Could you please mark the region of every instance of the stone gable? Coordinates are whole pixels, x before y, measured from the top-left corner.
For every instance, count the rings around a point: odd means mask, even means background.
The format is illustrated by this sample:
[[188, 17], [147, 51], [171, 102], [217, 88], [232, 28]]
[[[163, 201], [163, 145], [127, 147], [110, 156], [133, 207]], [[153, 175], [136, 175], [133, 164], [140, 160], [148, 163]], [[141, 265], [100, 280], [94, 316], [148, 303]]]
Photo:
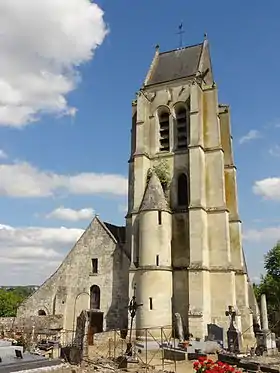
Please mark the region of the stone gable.
[[[90, 288], [94, 285], [99, 287], [100, 291], [100, 311], [104, 313], [104, 329], [122, 327], [126, 324], [126, 307], [128, 303], [128, 274], [129, 260], [123, 248], [121, 243], [119, 244], [113, 235], [99, 219], [95, 217], [84, 233], [71, 250], [55, 273], [30, 297], [18, 308], [18, 316], [30, 316], [37, 315], [40, 310], [44, 311], [48, 315], [55, 315], [59, 314], [63, 315], [64, 319], [63, 323], [64, 329], [71, 330], [75, 329], [76, 319], [83, 310], [90, 308]], [[92, 259], [97, 259], [97, 273], [93, 273], [92, 263]]]

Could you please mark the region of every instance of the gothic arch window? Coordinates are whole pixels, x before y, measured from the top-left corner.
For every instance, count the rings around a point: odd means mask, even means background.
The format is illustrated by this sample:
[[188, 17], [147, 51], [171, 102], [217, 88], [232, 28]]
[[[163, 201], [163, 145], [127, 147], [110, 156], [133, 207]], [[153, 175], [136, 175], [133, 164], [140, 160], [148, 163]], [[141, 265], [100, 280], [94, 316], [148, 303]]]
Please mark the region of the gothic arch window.
[[178, 178], [177, 183], [177, 196], [178, 206], [181, 207], [188, 207], [189, 202], [188, 189], [188, 180], [187, 176], [183, 173], [181, 173]]
[[100, 289], [97, 285], [93, 285], [90, 289], [90, 309], [100, 309]]
[[165, 108], [161, 108], [158, 110], [159, 128], [159, 145], [160, 151], [170, 151], [170, 113], [169, 109], [164, 107]]
[[40, 309], [38, 312], [38, 316], [46, 316], [46, 314], [45, 310]]
[[176, 128], [176, 146], [178, 150], [182, 150], [187, 148], [188, 144], [188, 139], [190, 120], [190, 102], [188, 98], [186, 105], [182, 104], [178, 104], [175, 108]]

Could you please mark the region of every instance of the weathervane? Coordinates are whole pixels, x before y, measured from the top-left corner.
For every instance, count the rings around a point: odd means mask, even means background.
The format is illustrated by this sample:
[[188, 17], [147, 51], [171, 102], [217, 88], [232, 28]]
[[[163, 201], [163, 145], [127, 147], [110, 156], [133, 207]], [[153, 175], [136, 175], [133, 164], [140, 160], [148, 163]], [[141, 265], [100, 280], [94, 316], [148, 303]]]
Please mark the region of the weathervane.
[[181, 21], [181, 24], [179, 26], [179, 31], [177, 33], [179, 36], [179, 49], [181, 49], [183, 45], [183, 35], [185, 32], [183, 29], [183, 24]]

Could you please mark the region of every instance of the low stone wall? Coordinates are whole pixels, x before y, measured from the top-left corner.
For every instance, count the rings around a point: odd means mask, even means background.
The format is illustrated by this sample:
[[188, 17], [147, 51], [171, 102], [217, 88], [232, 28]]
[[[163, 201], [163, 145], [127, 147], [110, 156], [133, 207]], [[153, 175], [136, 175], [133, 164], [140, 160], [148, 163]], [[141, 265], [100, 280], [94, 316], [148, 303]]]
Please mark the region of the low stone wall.
[[42, 316], [20, 317], [0, 317], [0, 331], [20, 331], [18, 330], [25, 331], [32, 330], [34, 326], [34, 331], [38, 333], [40, 332], [61, 330], [63, 327], [63, 315], [53, 315], [49, 316]]

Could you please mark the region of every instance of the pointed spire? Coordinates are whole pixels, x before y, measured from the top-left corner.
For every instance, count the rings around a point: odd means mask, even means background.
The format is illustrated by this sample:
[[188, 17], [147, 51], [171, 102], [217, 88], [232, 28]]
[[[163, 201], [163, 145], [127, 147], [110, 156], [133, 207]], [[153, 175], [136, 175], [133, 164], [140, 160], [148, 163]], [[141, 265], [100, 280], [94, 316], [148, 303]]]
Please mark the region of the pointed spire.
[[165, 197], [162, 186], [159, 179], [155, 173], [152, 173], [147, 185], [142, 202], [140, 209], [140, 211], [155, 210], [156, 210], [163, 211], [161, 210], [169, 211], [168, 204]]

